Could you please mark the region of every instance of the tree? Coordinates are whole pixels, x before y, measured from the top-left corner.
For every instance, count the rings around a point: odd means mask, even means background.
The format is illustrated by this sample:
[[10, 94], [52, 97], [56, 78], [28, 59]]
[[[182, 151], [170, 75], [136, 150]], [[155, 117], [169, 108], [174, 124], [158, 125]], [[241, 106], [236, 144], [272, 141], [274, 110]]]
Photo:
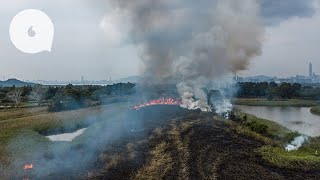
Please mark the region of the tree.
[[279, 89], [278, 87], [280, 97], [284, 99], [289, 99], [293, 97], [294, 93], [294, 89], [293, 89], [291, 84], [289, 83], [282, 83], [279, 87]]
[[36, 85], [38, 86], [33, 87], [31, 93], [30, 92], [30, 97], [31, 99], [36, 101], [38, 104], [38, 106], [40, 106], [42, 101], [44, 97], [46, 92], [44, 88], [40, 85]]
[[15, 89], [11, 91], [8, 93], [8, 97], [13, 101], [15, 107], [19, 107], [20, 103], [21, 105], [22, 99], [23, 90], [15, 88]]

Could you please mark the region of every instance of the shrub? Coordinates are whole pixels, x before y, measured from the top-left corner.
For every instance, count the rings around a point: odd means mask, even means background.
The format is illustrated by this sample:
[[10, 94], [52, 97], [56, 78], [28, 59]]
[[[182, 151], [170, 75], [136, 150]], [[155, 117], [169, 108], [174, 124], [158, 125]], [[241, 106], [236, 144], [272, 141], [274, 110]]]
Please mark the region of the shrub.
[[301, 135], [301, 134], [296, 131], [295, 132], [291, 132], [286, 134], [283, 139], [283, 142], [287, 143], [291, 143], [295, 138]]
[[246, 126], [248, 127], [253, 131], [257, 133], [261, 133], [262, 134], [267, 133], [268, 129], [268, 126], [255, 120], [254, 120], [247, 122]]

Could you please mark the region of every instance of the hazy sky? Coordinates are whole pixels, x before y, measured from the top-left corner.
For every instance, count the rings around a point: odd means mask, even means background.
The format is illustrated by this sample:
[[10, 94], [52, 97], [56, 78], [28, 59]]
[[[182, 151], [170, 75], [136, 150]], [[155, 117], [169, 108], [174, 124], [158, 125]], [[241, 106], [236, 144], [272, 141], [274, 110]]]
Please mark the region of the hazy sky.
[[[117, 14], [111, 10], [106, 0], [2, 0], [0, 4], [0, 79], [12, 77], [33, 80], [41, 79], [46, 80], [69, 80], [80, 79], [82, 75], [87, 79], [115, 79], [139, 74], [140, 61], [137, 50], [125, 34], [128, 22], [117, 22]], [[307, 74], [307, 62], [311, 61], [314, 65], [314, 70], [320, 74], [320, 38], [318, 34], [320, 30], [320, 10], [318, 6], [319, 0], [261, 0], [262, 11], [261, 15], [267, 27], [266, 37], [262, 56], [253, 60], [248, 71], [241, 73], [245, 75], [258, 75], [262, 74], [276, 76], [290, 76], [296, 74]], [[51, 17], [55, 27], [55, 35], [51, 54], [46, 52], [32, 55], [25, 54], [16, 49], [11, 42], [8, 33], [11, 20], [16, 14], [25, 9], [41, 9]], [[207, 0], [199, 0], [199, 2]]]

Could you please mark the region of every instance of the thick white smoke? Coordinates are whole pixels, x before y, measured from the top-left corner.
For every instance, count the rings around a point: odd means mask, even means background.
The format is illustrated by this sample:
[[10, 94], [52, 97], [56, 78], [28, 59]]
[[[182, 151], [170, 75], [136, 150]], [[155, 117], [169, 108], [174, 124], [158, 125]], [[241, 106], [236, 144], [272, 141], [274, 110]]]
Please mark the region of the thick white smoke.
[[295, 138], [290, 144], [286, 145], [285, 149], [288, 151], [298, 150], [304, 143], [308, 141], [308, 137], [304, 136], [299, 136]]
[[203, 90], [210, 81], [218, 79], [225, 75], [246, 69], [250, 59], [260, 54], [264, 32], [264, 28], [260, 21], [259, 14], [259, 3], [255, 0], [199, 0], [201, 1], [187, 0], [109, 0], [117, 12], [121, 12], [126, 22], [129, 20], [131, 27], [129, 32], [132, 39], [139, 49], [141, 58], [143, 63], [143, 76], [146, 83], [165, 83], [170, 79], [174, 79], [177, 83], [177, 88], [183, 102], [183, 106], [190, 109], [200, 109], [206, 111], [210, 110], [207, 100], [207, 95]]

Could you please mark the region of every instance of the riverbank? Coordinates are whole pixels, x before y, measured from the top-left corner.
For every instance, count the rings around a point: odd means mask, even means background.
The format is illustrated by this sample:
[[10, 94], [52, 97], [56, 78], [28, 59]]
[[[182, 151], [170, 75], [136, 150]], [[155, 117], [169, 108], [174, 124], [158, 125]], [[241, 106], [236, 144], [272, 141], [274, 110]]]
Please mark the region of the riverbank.
[[310, 112], [311, 107], [287, 107], [265, 106], [252, 106], [238, 105], [235, 107], [241, 110], [241, 111], [246, 113], [251, 114], [260, 118], [267, 119], [271, 120], [293, 131], [298, 131], [299, 133], [314, 137], [320, 136], [320, 129], [319, 116], [315, 115]]
[[313, 107], [319, 105], [319, 103], [315, 101], [311, 100], [296, 99], [282, 100], [270, 100], [259, 98], [238, 98], [231, 101], [236, 105], [257, 106], [271, 106], [276, 107], [274, 106], [283, 107]]
[[310, 111], [312, 114], [319, 115], [320, 117], [320, 106], [315, 106], [317, 107], [312, 107]]
[[[298, 169], [312, 172], [315, 170], [320, 169], [320, 158], [317, 153], [320, 152], [320, 139], [317, 137], [309, 137], [307, 142], [303, 146], [297, 150], [291, 151], [290, 152], [286, 151], [284, 147], [292, 142], [296, 137], [300, 136], [300, 134], [296, 132], [291, 131], [280, 125], [276, 123], [269, 120], [263, 119], [252, 115], [237, 111], [235, 121], [230, 123], [234, 126], [234, 129], [239, 133], [252, 138], [263, 141], [265, 144], [259, 148], [255, 149], [255, 152], [259, 154], [265, 161], [277, 167], [285, 168], [295, 170], [293, 169]], [[263, 132], [259, 131], [258, 127], [268, 127]]]

